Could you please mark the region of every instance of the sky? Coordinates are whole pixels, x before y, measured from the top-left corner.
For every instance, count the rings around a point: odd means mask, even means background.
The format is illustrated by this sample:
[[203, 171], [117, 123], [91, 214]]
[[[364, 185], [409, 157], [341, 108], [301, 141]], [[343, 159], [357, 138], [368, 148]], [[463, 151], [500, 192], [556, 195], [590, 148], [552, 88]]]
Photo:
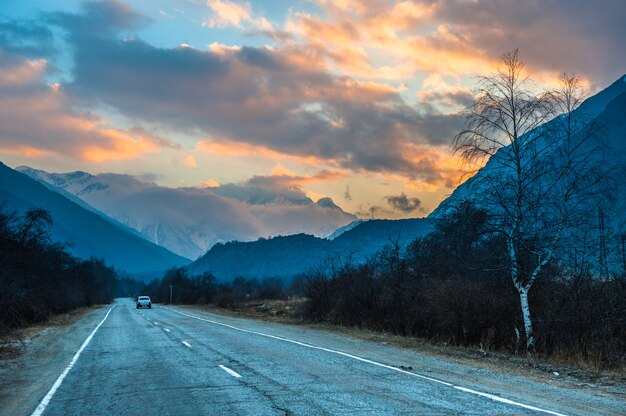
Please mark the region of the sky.
[[123, 173], [167, 187], [253, 187], [304, 194], [314, 200], [328, 196], [345, 210], [362, 217], [389, 218], [421, 217], [428, 214], [468, 176], [451, 148], [452, 139], [463, 123], [458, 113], [471, 104], [476, 77], [497, 71], [499, 55], [518, 47], [529, 73], [541, 88], [553, 88], [561, 72], [577, 72], [590, 93], [601, 90], [626, 73], [625, 25], [626, 3], [622, 0], [462, 0], [438, 1], [326, 0], [233, 2], [226, 0], [117, 0], [95, 1], [5, 0], [0, 3], [0, 160], [12, 167], [23, 165], [54, 172], [82, 171]]

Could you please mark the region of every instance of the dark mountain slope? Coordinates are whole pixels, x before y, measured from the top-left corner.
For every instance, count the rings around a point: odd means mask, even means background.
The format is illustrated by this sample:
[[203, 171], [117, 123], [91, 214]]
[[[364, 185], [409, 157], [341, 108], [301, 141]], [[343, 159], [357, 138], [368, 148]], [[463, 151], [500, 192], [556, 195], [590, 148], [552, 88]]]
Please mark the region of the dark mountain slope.
[[50, 212], [54, 221], [51, 233], [56, 241], [69, 242], [72, 246], [70, 251], [77, 256], [85, 258], [92, 256], [101, 257], [115, 267], [133, 273], [153, 271], [188, 264], [189, 260], [174, 254], [127, 231], [125, 227], [92, 211], [82, 207], [56, 192], [50, 190], [40, 183], [0, 163], [0, 202], [4, 202], [6, 211], [22, 211], [35, 208], [42, 208]]
[[189, 266], [188, 270], [195, 274], [209, 271], [222, 280], [230, 280], [238, 276], [263, 278], [272, 277], [287, 279], [321, 265], [330, 258], [359, 263], [380, 250], [386, 245], [397, 241], [403, 246], [417, 238], [426, 234], [433, 228], [427, 219], [407, 219], [405, 220], [373, 220], [363, 222], [333, 240], [322, 239], [309, 235], [302, 234], [258, 240], [254, 242], [234, 242], [216, 245], [203, 256]]

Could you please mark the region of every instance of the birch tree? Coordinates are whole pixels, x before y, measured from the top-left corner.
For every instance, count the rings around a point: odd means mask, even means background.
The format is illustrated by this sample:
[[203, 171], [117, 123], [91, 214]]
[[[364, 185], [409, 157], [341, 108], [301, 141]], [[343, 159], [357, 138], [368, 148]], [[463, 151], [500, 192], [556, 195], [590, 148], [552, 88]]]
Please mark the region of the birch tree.
[[[584, 177], [593, 171], [592, 162], [584, 160], [595, 148], [586, 144], [587, 140], [576, 141], [580, 137], [592, 139], [592, 134], [581, 135], [579, 126], [574, 119], [574, 111], [579, 103], [579, 82], [575, 76], [564, 76], [561, 90], [537, 94], [535, 86], [529, 78], [523, 75], [525, 63], [520, 58], [518, 49], [501, 55], [501, 66], [495, 75], [479, 77], [475, 101], [466, 114], [465, 127], [454, 139], [455, 150], [468, 162], [477, 163], [489, 159], [477, 181], [483, 184], [481, 205], [488, 209], [491, 217], [492, 230], [504, 237], [508, 270], [519, 297], [526, 341], [526, 352], [533, 353], [535, 346], [532, 315], [528, 296], [530, 290], [545, 268], [555, 257], [555, 253], [568, 230], [576, 225], [575, 219], [581, 218], [583, 206], [591, 205], [585, 199], [591, 177]], [[546, 124], [558, 111], [565, 113]]]

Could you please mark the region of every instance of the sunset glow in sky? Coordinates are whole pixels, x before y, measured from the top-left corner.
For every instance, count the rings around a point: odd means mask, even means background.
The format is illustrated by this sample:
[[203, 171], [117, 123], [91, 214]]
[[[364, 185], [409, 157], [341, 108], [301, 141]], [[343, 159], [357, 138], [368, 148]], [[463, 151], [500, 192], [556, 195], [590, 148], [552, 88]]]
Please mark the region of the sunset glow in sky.
[[408, 1], [326, 0], [233, 2], [226, 0], [122, 0], [95, 1], [5, 0], [0, 3], [0, 161], [12, 166], [24, 165], [55, 172], [74, 171], [127, 173], [166, 186], [215, 187], [226, 184], [254, 184], [281, 189], [300, 189], [315, 200], [327, 195], [345, 210], [359, 215], [391, 218], [425, 216], [464, 178], [458, 162], [451, 154], [450, 142], [462, 124], [455, 114], [471, 103], [474, 77], [495, 71], [499, 54], [519, 47], [529, 72], [541, 85], [552, 86], [561, 71], [577, 71], [592, 93], [607, 86], [626, 71], [626, 1], [549, 0], [541, 1], [494, 0]]

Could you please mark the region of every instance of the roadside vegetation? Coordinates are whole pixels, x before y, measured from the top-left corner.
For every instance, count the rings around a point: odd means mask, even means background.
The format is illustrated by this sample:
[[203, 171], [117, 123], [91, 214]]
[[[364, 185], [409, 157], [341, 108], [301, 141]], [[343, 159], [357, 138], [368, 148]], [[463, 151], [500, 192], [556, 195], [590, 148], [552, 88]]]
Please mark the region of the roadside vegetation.
[[563, 74], [559, 88], [542, 92], [524, 73], [524, 64], [517, 50], [503, 54], [498, 72], [478, 78], [474, 104], [464, 113], [465, 125], [453, 142], [454, 149], [468, 165], [480, 169], [486, 161], [485, 173], [472, 179], [481, 201], [468, 200], [442, 209], [432, 219], [435, 231], [403, 248], [392, 236], [387, 247], [363, 264], [332, 258], [305, 276], [295, 277], [290, 287], [284, 289], [279, 281], [238, 280], [220, 285], [210, 273], [189, 277], [184, 270], [172, 270], [150, 288], [159, 301], [167, 300], [169, 285], [179, 288], [172, 301], [187, 303], [214, 303], [220, 307], [257, 299], [274, 299], [297, 294], [307, 299], [300, 311], [303, 319], [445, 342], [455, 345], [567, 360], [601, 369], [626, 367], [626, 262], [624, 233], [615, 234], [605, 223], [605, 213], [611, 211], [614, 186], [604, 138], [605, 128], [576, 111], [584, 98], [581, 82], [575, 74]]
[[[511, 285], [509, 271], [506, 267], [506, 246], [501, 237], [489, 233], [485, 212], [467, 204], [448, 218], [437, 223], [435, 232], [413, 242], [403, 253], [394, 243], [363, 265], [341, 264], [311, 274], [305, 287], [306, 303], [303, 313], [308, 320], [331, 323], [441, 341], [454, 345], [476, 347], [486, 351], [503, 351], [515, 354], [525, 352], [523, 318], [519, 312], [519, 297], [516, 289]], [[554, 262], [548, 265], [530, 295], [530, 304], [534, 312], [536, 355], [564, 360], [601, 369], [626, 367], [626, 277], [623, 273], [600, 278], [583, 264], [564, 266]]]
[[[174, 304], [211, 304], [216, 307], [238, 310], [252, 316], [280, 315], [293, 322], [324, 323], [434, 341], [452, 345], [513, 354], [525, 354], [523, 317], [519, 313], [519, 296], [506, 266], [506, 245], [502, 237], [490, 232], [487, 212], [467, 203], [436, 223], [434, 232], [413, 242], [405, 250], [392, 240], [383, 250], [362, 265], [331, 258], [314, 270], [294, 278], [288, 286], [278, 279], [261, 280], [240, 278], [221, 284], [209, 273], [192, 277], [183, 269], [173, 269], [144, 289], [157, 302], [168, 303], [171, 284]], [[626, 274], [614, 274], [601, 278], [594, 273], [590, 263], [581, 256], [581, 261], [566, 266], [551, 261], [533, 288], [529, 300], [535, 316], [535, 356], [598, 369], [618, 369], [626, 367]]]
[[135, 283], [129, 279], [119, 279], [116, 271], [105, 264], [102, 260], [94, 258], [85, 260], [78, 259], [70, 254], [66, 245], [52, 241], [48, 232], [53, 220], [47, 211], [38, 209], [28, 211], [22, 215], [7, 213], [0, 207], [0, 337], [3, 338], [14, 333], [18, 329], [34, 323], [42, 322], [54, 315], [68, 312], [77, 308], [107, 303], [111, 301], [116, 293], [127, 293]]

